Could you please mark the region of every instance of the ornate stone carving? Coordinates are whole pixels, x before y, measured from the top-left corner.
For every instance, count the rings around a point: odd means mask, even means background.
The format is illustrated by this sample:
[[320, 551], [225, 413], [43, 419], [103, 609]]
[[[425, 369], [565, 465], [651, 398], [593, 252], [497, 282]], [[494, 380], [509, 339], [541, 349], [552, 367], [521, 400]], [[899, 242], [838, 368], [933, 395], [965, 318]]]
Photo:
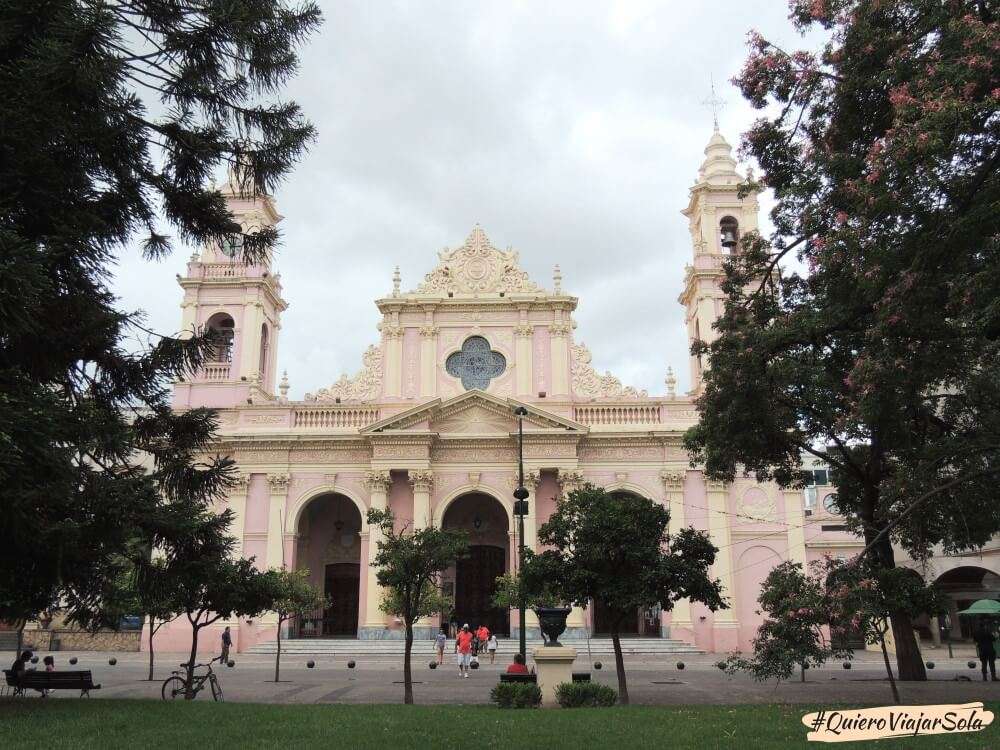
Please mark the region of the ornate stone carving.
[[306, 394], [305, 401], [332, 402], [338, 398], [343, 402], [363, 402], [374, 401], [380, 397], [383, 377], [383, 358], [382, 349], [372, 344], [366, 351], [362, 358], [363, 364], [362, 370], [352, 378], [348, 378], [345, 372], [336, 383], [313, 394]]
[[632, 387], [623, 387], [621, 381], [607, 371], [603, 376], [598, 374], [591, 365], [592, 356], [589, 350], [584, 344], [571, 344], [571, 363], [572, 385], [574, 395], [595, 398], [611, 398], [630, 399], [645, 398], [649, 394], [644, 390], [638, 390]]
[[534, 330], [534, 326], [530, 324], [520, 324], [515, 326], [513, 330], [514, 335], [520, 337], [532, 337]]
[[769, 496], [766, 492], [757, 488], [751, 488], [744, 493], [737, 507], [737, 513], [762, 521], [776, 521], [776, 504], [774, 498]]
[[282, 493], [287, 491], [290, 482], [290, 478], [288, 474], [268, 474], [267, 479], [273, 493]]
[[629, 476], [627, 472], [616, 472], [615, 475], [615, 481], [620, 484], [625, 484], [627, 481]]
[[403, 337], [405, 330], [402, 326], [384, 325], [379, 329], [386, 338], [399, 338]]
[[571, 469], [559, 469], [557, 475], [557, 482], [561, 493], [568, 493], [578, 488], [585, 483], [585, 478], [582, 471]]
[[440, 331], [439, 327], [435, 325], [426, 325], [420, 327], [419, 332], [420, 336], [426, 338], [434, 337], [438, 335]]
[[667, 487], [678, 488], [683, 484], [685, 477], [685, 471], [665, 469], [660, 471], [659, 476], [660, 479]]
[[432, 471], [428, 470], [410, 470], [408, 478], [409, 482], [414, 490], [430, 491], [434, 483], [434, 475]]
[[249, 487], [250, 475], [245, 473], [237, 473], [234, 478], [231, 490], [231, 494], [246, 494]]
[[387, 492], [391, 484], [391, 477], [388, 471], [370, 471], [365, 473], [365, 483], [370, 492]]
[[569, 323], [556, 323], [548, 325], [548, 329], [552, 337], [559, 337], [568, 336], [571, 330], [571, 327]]
[[512, 250], [501, 251], [493, 246], [481, 228], [477, 224], [461, 247], [439, 252], [440, 263], [416, 289], [416, 294], [439, 294], [443, 296], [449, 293], [472, 294], [508, 292], [535, 292], [542, 291], [518, 265], [518, 253]]
[[[524, 473], [524, 486], [530, 490], [534, 491], [538, 487], [541, 478], [539, 470], [526, 470]], [[511, 489], [516, 489], [520, 478], [517, 472], [510, 475], [508, 482]]]
[[481, 472], [468, 472], [468, 478], [469, 484], [477, 488], [480, 483], [481, 479]]

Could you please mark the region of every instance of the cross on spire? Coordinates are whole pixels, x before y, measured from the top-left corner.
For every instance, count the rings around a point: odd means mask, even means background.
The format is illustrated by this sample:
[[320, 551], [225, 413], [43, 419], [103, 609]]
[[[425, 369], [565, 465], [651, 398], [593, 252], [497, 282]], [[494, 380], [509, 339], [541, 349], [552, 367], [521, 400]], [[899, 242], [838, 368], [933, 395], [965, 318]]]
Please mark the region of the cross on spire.
[[722, 98], [717, 95], [714, 84], [714, 75], [710, 74], [710, 96], [705, 99], [702, 103], [705, 107], [710, 108], [712, 112], [714, 129], [718, 132], [719, 128], [718, 115], [720, 109], [724, 108], [725, 102]]

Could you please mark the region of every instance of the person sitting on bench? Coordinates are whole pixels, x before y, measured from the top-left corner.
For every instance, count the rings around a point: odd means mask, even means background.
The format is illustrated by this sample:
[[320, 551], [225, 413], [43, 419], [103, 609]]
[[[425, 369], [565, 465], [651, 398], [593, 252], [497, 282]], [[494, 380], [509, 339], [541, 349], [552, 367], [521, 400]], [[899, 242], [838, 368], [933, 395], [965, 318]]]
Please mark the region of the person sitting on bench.
[[525, 663], [524, 657], [519, 653], [514, 655], [514, 662], [509, 665], [506, 671], [507, 674], [529, 674], [529, 671]]
[[13, 663], [10, 671], [11, 671], [16, 678], [27, 671], [27, 665], [32, 657], [32, 652], [29, 650], [25, 650], [20, 655]]

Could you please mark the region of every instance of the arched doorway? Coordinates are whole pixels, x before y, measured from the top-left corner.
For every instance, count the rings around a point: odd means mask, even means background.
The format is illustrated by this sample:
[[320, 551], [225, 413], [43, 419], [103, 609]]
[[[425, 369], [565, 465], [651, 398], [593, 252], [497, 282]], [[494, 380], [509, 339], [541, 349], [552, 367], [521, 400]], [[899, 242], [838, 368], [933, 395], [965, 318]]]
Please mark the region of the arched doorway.
[[361, 530], [361, 515], [354, 503], [347, 497], [337, 494], [324, 494], [313, 499], [303, 510], [298, 522], [298, 543], [295, 568], [309, 568], [311, 582], [330, 598], [330, 606], [307, 617], [297, 624], [296, 633], [299, 637], [356, 637], [359, 621]]
[[952, 639], [971, 639], [974, 617], [958, 617], [958, 612], [967, 608], [980, 599], [1000, 599], [1000, 575], [980, 566], [960, 566], [947, 571], [937, 578], [934, 585], [947, 597]]
[[459, 624], [468, 623], [474, 628], [483, 623], [493, 632], [502, 635], [510, 635], [510, 619], [508, 610], [493, 606], [492, 600], [496, 587], [496, 579], [510, 569], [510, 545], [507, 512], [496, 499], [483, 493], [469, 493], [454, 500], [445, 511], [441, 528], [465, 530], [468, 534], [470, 543], [469, 556], [456, 564], [451, 581], [454, 585], [445, 587], [453, 589], [455, 607], [452, 619]]

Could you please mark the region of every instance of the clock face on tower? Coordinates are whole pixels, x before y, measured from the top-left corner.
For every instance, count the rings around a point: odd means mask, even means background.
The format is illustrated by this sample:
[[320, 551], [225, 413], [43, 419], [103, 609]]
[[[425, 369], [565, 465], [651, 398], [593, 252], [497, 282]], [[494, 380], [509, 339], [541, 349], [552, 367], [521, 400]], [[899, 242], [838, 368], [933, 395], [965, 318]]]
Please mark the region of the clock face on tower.
[[825, 509], [828, 513], [835, 514], [839, 514], [839, 508], [837, 504], [837, 494], [829, 494], [824, 498], [823, 503]]

